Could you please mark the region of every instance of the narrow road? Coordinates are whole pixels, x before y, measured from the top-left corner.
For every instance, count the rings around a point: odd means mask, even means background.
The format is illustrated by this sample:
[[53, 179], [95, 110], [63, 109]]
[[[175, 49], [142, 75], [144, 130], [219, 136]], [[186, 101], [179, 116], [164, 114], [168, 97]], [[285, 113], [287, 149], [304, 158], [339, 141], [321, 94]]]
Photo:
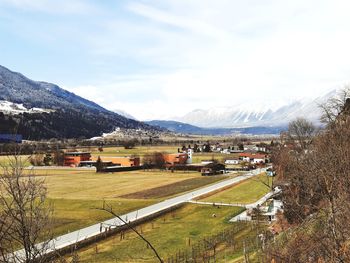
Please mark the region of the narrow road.
[[[219, 182], [185, 194], [172, 198], [150, 206], [122, 215], [121, 218], [128, 222], [132, 222], [141, 219], [186, 202], [207, 194], [229, 186], [252, 177], [266, 170], [266, 169], [258, 169], [237, 177]], [[69, 246], [81, 241], [97, 236], [101, 234], [101, 226], [104, 227], [104, 226], [114, 228], [125, 224], [117, 218], [113, 218], [73, 232], [60, 236], [51, 241], [48, 246], [49, 248], [45, 253], [49, 253]], [[17, 257], [21, 258], [25, 250], [20, 250], [15, 253]], [[41, 243], [36, 246], [41, 247]]]

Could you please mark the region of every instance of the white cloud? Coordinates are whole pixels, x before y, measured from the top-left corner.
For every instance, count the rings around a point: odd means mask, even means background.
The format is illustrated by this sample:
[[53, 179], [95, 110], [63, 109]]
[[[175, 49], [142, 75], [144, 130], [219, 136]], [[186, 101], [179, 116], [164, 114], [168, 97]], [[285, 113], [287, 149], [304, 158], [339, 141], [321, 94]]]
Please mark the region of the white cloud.
[[[95, 7], [103, 11], [101, 16], [92, 16], [85, 22], [66, 24], [61, 21], [60, 30], [54, 30], [55, 34], [50, 34], [51, 25], [40, 27], [42, 36], [35, 34], [39, 39], [45, 39], [44, 35], [59, 36], [61, 41], [79, 47], [79, 55], [83, 56], [82, 69], [87, 65], [91, 68], [82, 80], [74, 80], [80, 85], [65, 85], [79, 94], [97, 102], [110, 109], [122, 109], [140, 119], [163, 118], [184, 114], [194, 109], [237, 105], [243, 102], [254, 106], [263, 102], [272, 105], [298, 97], [313, 96], [349, 82], [350, 64], [350, 18], [348, 14], [350, 2], [343, 0], [336, 1], [272, 0], [261, 1], [257, 0], [242, 1], [234, 0], [167, 0], [122, 1], [108, 7], [104, 6], [97, 1], [17, 0], [2, 0], [14, 7], [50, 13], [54, 9], [70, 14], [76, 12], [87, 13]], [[55, 38], [49, 43], [54, 45]], [[29, 37], [31, 31], [27, 28]]]

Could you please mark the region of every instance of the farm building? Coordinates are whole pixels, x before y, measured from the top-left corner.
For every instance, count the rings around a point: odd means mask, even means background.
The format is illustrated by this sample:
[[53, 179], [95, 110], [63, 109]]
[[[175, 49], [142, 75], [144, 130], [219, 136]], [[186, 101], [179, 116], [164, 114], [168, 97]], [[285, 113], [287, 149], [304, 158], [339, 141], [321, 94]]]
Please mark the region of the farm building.
[[[107, 157], [101, 156], [101, 161], [104, 163], [110, 163], [114, 166], [129, 167], [140, 166], [140, 158], [138, 157], [127, 157], [129, 156], [121, 157]], [[92, 157], [92, 161], [96, 162], [98, 158], [99, 157]]]
[[80, 162], [85, 161], [91, 161], [91, 156], [90, 152], [67, 152], [65, 153], [64, 154], [64, 166], [75, 166], [75, 167], [79, 166]]
[[223, 174], [225, 171], [225, 166], [224, 164], [216, 163], [212, 163], [208, 164], [201, 169], [201, 174], [204, 176], [214, 175], [219, 174]]
[[186, 164], [188, 159], [188, 154], [186, 153], [177, 153], [175, 154], [163, 154], [163, 157], [166, 164], [175, 165]]

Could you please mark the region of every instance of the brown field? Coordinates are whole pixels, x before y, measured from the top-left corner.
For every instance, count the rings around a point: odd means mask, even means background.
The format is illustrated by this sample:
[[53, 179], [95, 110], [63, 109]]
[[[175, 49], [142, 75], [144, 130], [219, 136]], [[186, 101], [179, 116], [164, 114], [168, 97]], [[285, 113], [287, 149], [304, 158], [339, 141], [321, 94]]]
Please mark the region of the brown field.
[[200, 177], [196, 178], [188, 179], [174, 183], [142, 191], [140, 191], [120, 196], [118, 196], [122, 198], [139, 199], [161, 198], [164, 197], [174, 195], [181, 192], [182, 193], [213, 183], [217, 182], [226, 178], [228, 178], [224, 176], [215, 176], [211, 177]]

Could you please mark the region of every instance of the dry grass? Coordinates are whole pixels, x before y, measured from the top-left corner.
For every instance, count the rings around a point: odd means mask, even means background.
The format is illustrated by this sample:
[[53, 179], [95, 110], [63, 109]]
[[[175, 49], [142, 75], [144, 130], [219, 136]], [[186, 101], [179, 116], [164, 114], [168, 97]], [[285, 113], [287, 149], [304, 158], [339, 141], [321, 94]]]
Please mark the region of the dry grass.
[[132, 193], [121, 196], [120, 197], [124, 198], [139, 199], [162, 198], [170, 195], [174, 195], [181, 192], [181, 193], [185, 192], [204, 186], [208, 184], [214, 183], [227, 178], [228, 177], [222, 176], [213, 176], [211, 177], [204, 177], [200, 178], [200, 177], [189, 179], [158, 187]]
[[[47, 175], [43, 176], [47, 185], [50, 198], [71, 199], [80, 200], [78, 199], [97, 200], [111, 200], [127, 194], [134, 193], [136, 189], [140, 189], [145, 190], [163, 186], [188, 179], [197, 178], [201, 177], [200, 173], [196, 172], [172, 172], [154, 170], [144, 171], [143, 170], [117, 173], [97, 173], [90, 171], [75, 171], [77, 172], [66, 170], [61, 171], [55, 170], [48, 171], [47, 170]], [[46, 171], [38, 171], [37, 174], [45, 174]], [[50, 176], [50, 174], [55, 174], [55, 176]]]
[[[201, 176], [199, 172], [184, 172], [176, 171], [173, 173], [165, 171], [153, 170], [145, 171], [141, 170], [128, 172], [99, 174], [92, 171], [73, 170], [50, 169], [48, 170], [36, 170], [35, 172], [38, 177], [44, 179], [48, 189], [48, 197], [54, 207], [54, 214], [55, 224], [53, 228], [55, 235], [66, 233], [110, 218], [112, 216], [93, 208], [102, 207], [103, 200], [115, 206], [117, 213], [122, 214], [159, 202], [171, 196], [190, 189], [184, 185], [186, 185], [185, 181], [195, 179], [193, 183], [188, 186], [192, 189], [210, 183], [216, 180], [207, 180]], [[135, 199], [135, 197], [121, 198], [120, 196], [126, 195], [134, 193], [136, 189], [141, 189], [145, 191], [151, 191], [152, 196], [144, 196], [145, 199]], [[159, 187], [165, 189], [169, 189], [169, 185], [180, 183], [176, 188], [170, 187], [173, 191], [161, 191], [161, 194], [156, 194], [150, 190]]]

